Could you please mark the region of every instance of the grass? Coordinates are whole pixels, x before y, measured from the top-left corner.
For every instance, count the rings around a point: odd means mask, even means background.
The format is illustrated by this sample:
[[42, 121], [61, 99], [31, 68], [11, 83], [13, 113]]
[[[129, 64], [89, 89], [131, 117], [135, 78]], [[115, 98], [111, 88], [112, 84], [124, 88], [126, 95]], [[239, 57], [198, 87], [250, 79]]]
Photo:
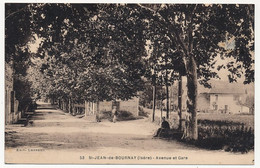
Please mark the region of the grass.
[[[245, 125], [247, 127], [254, 127], [254, 115], [244, 114], [229, 114], [211, 113], [197, 113], [197, 119], [199, 120], [203, 120], [220, 121], [224, 121], [237, 123], [241, 123]], [[177, 112], [170, 112], [169, 120], [168, 121], [170, 122], [171, 126], [176, 127], [176, 124], [178, 124], [178, 117]], [[156, 119], [157, 119], [155, 123], [160, 122], [160, 110], [157, 109], [155, 113]], [[145, 112], [149, 114], [151, 117], [152, 113], [152, 109], [143, 108]], [[166, 112], [164, 110], [163, 112], [163, 116], [165, 116]]]
[[245, 124], [245, 126], [250, 127], [254, 127], [254, 115], [247, 115], [231, 114], [226, 114], [210, 113], [199, 113], [198, 116], [198, 120], [204, 120], [221, 121], [226, 121], [230, 122], [241, 123]]

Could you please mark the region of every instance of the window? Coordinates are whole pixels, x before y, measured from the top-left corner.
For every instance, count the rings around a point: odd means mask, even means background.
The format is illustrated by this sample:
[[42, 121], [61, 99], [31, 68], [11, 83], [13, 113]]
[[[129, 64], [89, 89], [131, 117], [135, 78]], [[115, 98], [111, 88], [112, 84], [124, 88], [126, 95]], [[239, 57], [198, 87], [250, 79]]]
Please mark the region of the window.
[[233, 100], [236, 101], [240, 101], [241, 100], [241, 96], [237, 94], [233, 96]]
[[215, 95], [215, 101], [218, 101], [218, 95]]
[[228, 105], [225, 105], [225, 113], [228, 113]]

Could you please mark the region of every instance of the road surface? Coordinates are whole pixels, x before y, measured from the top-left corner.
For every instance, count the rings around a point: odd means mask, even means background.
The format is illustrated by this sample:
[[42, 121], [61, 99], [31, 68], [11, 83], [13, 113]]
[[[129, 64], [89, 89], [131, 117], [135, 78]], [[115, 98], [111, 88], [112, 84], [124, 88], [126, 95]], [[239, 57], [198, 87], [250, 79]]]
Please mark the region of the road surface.
[[157, 130], [158, 125], [151, 123], [149, 118], [129, 121], [124, 121], [113, 123], [109, 121], [103, 121], [99, 123], [94, 122], [93, 119], [76, 117], [57, 109], [50, 105], [42, 103], [32, 118], [33, 123], [25, 127], [20, 125], [10, 125], [6, 126], [6, 136], [5, 159], [6, 163], [77, 163], [82, 164], [105, 163], [123, 164], [127, 163], [136, 164], [237, 164], [253, 164], [254, 154], [252, 152], [246, 154], [223, 152], [225, 151], [213, 151], [202, 149], [173, 140], [157, 139], [152, 138], [153, 133]]

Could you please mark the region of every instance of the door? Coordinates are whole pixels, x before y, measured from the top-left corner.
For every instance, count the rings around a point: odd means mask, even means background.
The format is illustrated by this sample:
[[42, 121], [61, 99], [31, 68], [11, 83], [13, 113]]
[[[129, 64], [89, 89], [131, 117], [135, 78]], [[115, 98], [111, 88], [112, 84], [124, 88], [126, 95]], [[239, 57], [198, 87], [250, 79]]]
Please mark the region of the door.
[[228, 113], [228, 105], [225, 105], [225, 113]]

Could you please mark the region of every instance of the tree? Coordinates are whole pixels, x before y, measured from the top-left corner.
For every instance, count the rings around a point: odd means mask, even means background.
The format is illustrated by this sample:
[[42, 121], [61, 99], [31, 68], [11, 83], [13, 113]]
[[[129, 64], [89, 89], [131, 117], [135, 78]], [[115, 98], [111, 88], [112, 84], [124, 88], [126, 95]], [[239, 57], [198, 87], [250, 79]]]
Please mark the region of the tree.
[[29, 41], [33, 41], [34, 39], [31, 33], [31, 23], [29, 19], [31, 15], [30, 8], [31, 6], [27, 4], [14, 4], [6, 3], [5, 6], [5, 63], [11, 65], [14, 72], [13, 79], [13, 88], [15, 92], [15, 98], [19, 101], [19, 105], [18, 110], [21, 111], [26, 111], [32, 102], [33, 94], [31, 91], [31, 84], [28, 79], [26, 75], [27, 75], [27, 70], [30, 64], [30, 53], [28, 43]]
[[[157, 23], [161, 28], [161, 32], [167, 36], [174, 47], [173, 50], [176, 48], [181, 52], [180, 56], [184, 65], [187, 78], [188, 96], [187, 105], [188, 111], [191, 115], [190, 126], [191, 124], [191, 130], [189, 130], [189, 138], [196, 140], [198, 138], [197, 125], [197, 81], [201, 78], [200, 82], [208, 86], [207, 80], [218, 75], [216, 73], [211, 71], [215, 64], [214, 59], [218, 54], [222, 56], [222, 58], [233, 56], [235, 57], [237, 61], [242, 62], [246, 77], [245, 84], [254, 80], [254, 71], [252, 65], [255, 62], [251, 53], [254, 49], [254, 5], [220, 5], [216, 4], [212, 5], [200, 4], [187, 4], [183, 5], [177, 4], [166, 4], [164, 5], [139, 5], [139, 9], [143, 11], [152, 21]], [[234, 36], [236, 40], [235, 48], [232, 51], [228, 52], [224, 48], [220, 46], [220, 43], [226, 41], [227, 37], [230, 38]], [[235, 80], [239, 73], [235, 73], [243, 67], [240, 67], [229, 66], [229, 71], [234, 75], [229, 78]]]
[[[215, 59], [218, 55], [223, 59], [229, 57], [234, 57], [236, 61], [241, 63], [229, 62], [225, 65], [221, 65], [216, 68], [226, 68], [230, 71], [230, 81], [235, 81], [245, 69], [246, 84], [254, 81], [254, 60], [253, 56], [254, 48], [254, 5], [198, 4], [101, 4], [82, 5], [76, 4], [34, 4], [27, 7], [32, 15], [30, 17], [33, 21], [33, 32], [43, 39], [38, 55], [43, 58], [45, 54], [54, 61], [45, 65], [46, 72], [50, 78], [57, 79], [53, 84], [54, 91], [61, 92], [66, 89], [75, 96], [85, 94], [87, 99], [98, 100], [121, 98], [126, 99], [136, 94], [142, 87], [142, 77], [145, 70], [151, 75], [150, 68], [155, 69], [154, 65], [158, 65], [157, 71], [167, 72], [170, 68], [174, 73], [165, 75], [166, 79], [178, 76], [187, 75], [188, 98], [187, 103], [188, 111], [191, 115], [189, 135], [189, 139], [198, 139], [197, 124], [197, 87], [198, 81], [209, 88], [208, 79], [218, 76], [216, 72], [211, 70], [217, 67]], [[146, 64], [143, 58], [149, 39], [154, 49], [151, 64]], [[234, 37], [235, 45], [231, 48], [221, 44]], [[64, 79], [57, 77], [55, 73], [68, 75], [69, 80], [63, 83]], [[56, 63], [60, 68], [66, 65], [65, 72], [57, 72], [59, 68], [55, 69]], [[163, 67], [160, 61], [164, 61], [167, 65]], [[110, 85], [104, 86], [104, 82]], [[85, 80], [80, 81], [79, 77]], [[86, 64], [86, 68], [81, 66]]]
[[245, 103], [244, 101], [243, 105], [248, 107], [249, 108], [249, 112], [252, 114], [254, 114], [254, 108], [255, 110], [254, 106], [255, 100], [253, 95], [248, 95], [246, 98]]
[[[144, 45], [142, 39], [142, 29], [138, 29], [136, 26], [140, 27], [140, 25], [135, 25], [137, 19], [129, 21], [135, 13], [130, 14], [128, 9], [127, 11], [124, 6], [118, 5], [87, 5], [67, 4], [48, 4], [41, 8], [35, 7], [34, 18], [35, 29], [34, 32], [43, 39], [41, 47], [39, 51], [39, 57], [43, 58], [46, 56], [48, 60], [44, 66], [44, 73], [52, 82], [53, 89], [49, 90], [52, 93], [58, 93], [62, 95], [68, 95], [72, 98], [72, 102], [79, 101], [83, 99], [96, 102], [105, 100], [128, 99], [137, 95], [137, 92], [142, 89], [143, 83], [141, 78], [144, 72], [143, 66], [143, 62], [141, 58], [144, 52]], [[133, 27], [130, 30], [126, 27]], [[113, 14], [114, 18], [109, 17]]]

